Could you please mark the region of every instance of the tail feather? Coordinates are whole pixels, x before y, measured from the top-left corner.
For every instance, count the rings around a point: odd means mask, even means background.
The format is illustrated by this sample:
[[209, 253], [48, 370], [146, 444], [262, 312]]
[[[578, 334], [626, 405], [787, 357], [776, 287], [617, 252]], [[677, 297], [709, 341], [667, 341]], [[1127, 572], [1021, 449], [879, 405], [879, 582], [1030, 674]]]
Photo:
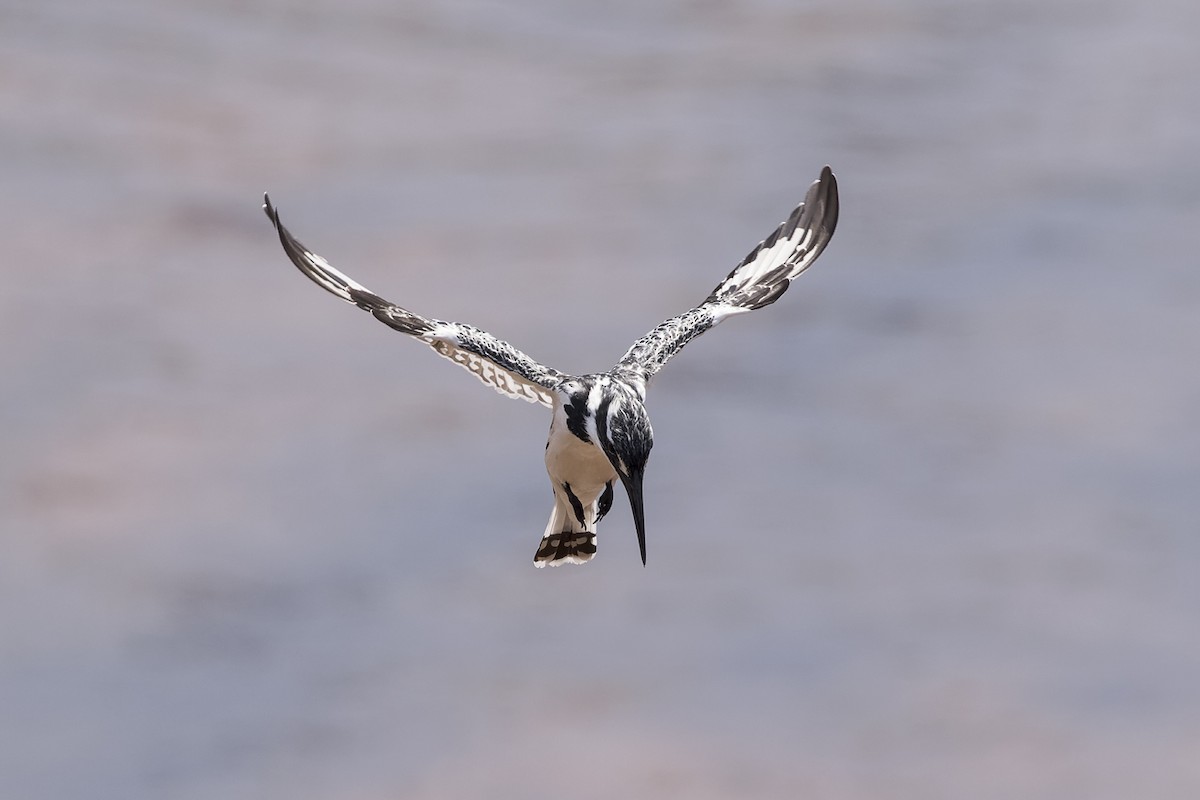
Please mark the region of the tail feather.
[[596, 537], [594, 532], [582, 532], [576, 533], [564, 532], [543, 538], [534, 559], [535, 566], [541, 568], [547, 566], [557, 566], [564, 563], [575, 564], [583, 564], [592, 559], [596, 552]]
[[596, 535], [594, 530], [578, 530], [579, 526], [574, 516], [557, 501], [534, 559], [534, 565], [539, 568], [564, 564], [583, 564], [592, 559], [596, 552]]

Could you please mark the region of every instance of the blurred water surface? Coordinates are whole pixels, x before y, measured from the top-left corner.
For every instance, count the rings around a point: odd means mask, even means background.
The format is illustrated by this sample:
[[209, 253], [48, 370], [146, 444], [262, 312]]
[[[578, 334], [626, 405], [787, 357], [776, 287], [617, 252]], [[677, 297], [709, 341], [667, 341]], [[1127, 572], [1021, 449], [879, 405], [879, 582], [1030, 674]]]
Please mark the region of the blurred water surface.
[[[0, 796], [7, 798], [699, 798], [1195, 798], [1200, 791], [1199, 372], [1199, 5], [1181, 0], [739, 2], [259, 2], [8, 0], [0, 4], [0, 275]], [[779, 303], [699, 339], [661, 374], [649, 398], [658, 440], [647, 479], [649, 567], [642, 569], [623, 497], [601, 529], [600, 556], [587, 568], [537, 571], [529, 564], [551, 503], [541, 460], [547, 413], [503, 398], [307, 282], [287, 264], [258, 205], [268, 188], [294, 232], [368, 286], [427, 315], [475, 322], [565, 371], [604, 370], [642, 331], [699, 300], [792, 206], [826, 162], [842, 181], [842, 224], [827, 254]]]

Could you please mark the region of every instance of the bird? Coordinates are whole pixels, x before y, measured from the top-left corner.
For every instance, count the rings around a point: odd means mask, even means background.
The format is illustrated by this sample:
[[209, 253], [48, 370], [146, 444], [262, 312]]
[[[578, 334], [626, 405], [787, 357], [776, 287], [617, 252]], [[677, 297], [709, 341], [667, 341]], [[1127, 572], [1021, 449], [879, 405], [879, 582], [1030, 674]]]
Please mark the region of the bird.
[[839, 211], [837, 180], [826, 165], [799, 205], [724, 278], [699, 305], [666, 320], [634, 342], [611, 370], [575, 376], [543, 365], [509, 343], [471, 325], [424, 317], [385, 299], [353, 280], [292, 236], [266, 193], [262, 208], [274, 226], [286, 255], [301, 272], [329, 293], [373, 315], [379, 321], [430, 346], [438, 354], [463, 367], [501, 394], [551, 408], [551, 420], [545, 452], [545, 464], [554, 495], [554, 506], [533, 560], [536, 567], [588, 563], [596, 554], [596, 527], [612, 507], [615, 482], [621, 482], [630, 504], [642, 565], [646, 565], [646, 549], [643, 480], [654, 437], [644, 402], [651, 379], [688, 343], [726, 319], [771, 305], [786, 291], [792, 280], [810, 266], [824, 250], [836, 228]]

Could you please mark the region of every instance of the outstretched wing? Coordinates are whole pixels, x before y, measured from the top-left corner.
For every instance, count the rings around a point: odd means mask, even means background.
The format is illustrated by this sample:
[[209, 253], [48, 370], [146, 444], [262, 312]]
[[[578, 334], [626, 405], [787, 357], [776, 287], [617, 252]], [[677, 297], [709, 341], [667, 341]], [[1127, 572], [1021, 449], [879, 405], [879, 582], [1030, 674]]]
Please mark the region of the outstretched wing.
[[415, 337], [428, 344], [439, 354], [462, 366], [501, 394], [552, 407], [554, 389], [564, 376], [557, 371], [540, 364], [510, 344], [470, 325], [425, 318], [383, 299], [333, 267], [322, 257], [314, 253], [293, 237], [280, 220], [278, 211], [264, 194], [264, 211], [275, 226], [284, 250], [290, 259], [303, 273], [320, 286], [341, 299], [367, 311], [388, 326]]
[[785, 292], [791, 281], [813, 263], [831, 239], [837, 223], [839, 207], [837, 181], [827, 165], [807, 192], [805, 199], [777, 229], [754, 249], [712, 292], [700, 306], [665, 321], [634, 343], [618, 363], [616, 368], [647, 381], [661, 369], [663, 365], [689, 342], [729, 316], [754, 310], [771, 304]]

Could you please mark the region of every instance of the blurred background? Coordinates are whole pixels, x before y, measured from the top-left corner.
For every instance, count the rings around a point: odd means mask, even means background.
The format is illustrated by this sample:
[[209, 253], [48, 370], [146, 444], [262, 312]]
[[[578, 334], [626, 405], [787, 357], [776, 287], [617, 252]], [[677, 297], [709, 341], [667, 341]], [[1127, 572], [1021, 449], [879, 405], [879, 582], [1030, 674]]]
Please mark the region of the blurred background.
[[[1199, 49], [1200, 7], [1190, 0], [665, 2], [3, 0], [0, 4], [0, 371], [0, 797], [17, 799], [748, 798], [1195, 798], [1200, 792], [1200, 490]], [[793, 207], [826, 162], [840, 177], [843, 216], [831, 248], [779, 303], [697, 340], [659, 376], [648, 401], [658, 438], [647, 479], [649, 566], [641, 567], [625, 498], [601, 527], [599, 558], [586, 567], [536, 571], [530, 562], [552, 504], [542, 461], [547, 411], [509, 400], [309, 283], [289, 265], [259, 207], [267, 189], [298, 237], [372, 289], [423, 314], [476, 323], [567, 372], [606, 370], [639, 334], [699, 301]]]

